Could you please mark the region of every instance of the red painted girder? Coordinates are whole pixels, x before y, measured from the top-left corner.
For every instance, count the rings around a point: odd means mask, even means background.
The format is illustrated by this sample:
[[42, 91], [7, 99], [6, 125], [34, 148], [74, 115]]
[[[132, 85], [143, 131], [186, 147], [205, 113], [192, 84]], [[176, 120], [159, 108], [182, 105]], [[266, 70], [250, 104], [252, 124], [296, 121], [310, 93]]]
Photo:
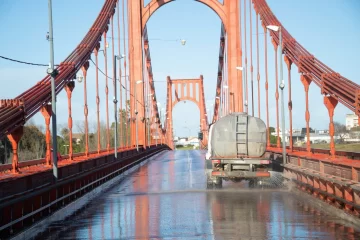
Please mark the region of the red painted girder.
[[[80, 43], [68, 57], [56, 68], [59, 73], [55, 80], [56, 88], [56, 95], [63, 89], [67, 82], [75, 78], [76, 73], [77, 73], [86, 61], [88, 61], [93, 50], [97, 45], [101, 39], [101, 36], [104, 31], [107, 31], [110, 18], [114, 14], [117, 0], [106, 0], [100, 12], [93, 25]], [[18, 127], [22, 125], [40, 110], [42, 106], [46, 105], [50, 100], [51, 96], [50, 77], [47, 76], [35, 85], [18, 96], [14, 99], [23, 101], [23, 105], [14, 107], [0, 106], [0, 138], [3, 138], [7, 134], [12, 132]]]
[[[330, 150], [314, 149], [311, 150], [315, 153], [312, 153], [310, 156], [308, 152], [306, 152], [306, 148], [298, 148], [294, 147], [292, 152], [288, 148], [287, 151], [288, 156], [293, 157], [307, 158], [308, 159], [320, 161], [324, 162], [328, 162], [335, 165], [340, 165], [349, 166], [351, 167], [360, 168], [360, 160], [356, 160], [348, 158], [345, 156], [344, 152], [336, 152], [337, 157], [336, 158], [332, 158], [330, 154]], [[268, 147], [266, 150], [267, 152], [271, 152], [275, 153], [282, 154], [282, 149], [280, 148], [272, 147]], [[350, 153], [356, 155], [360, 157], [360, 153]]]
[[[314, 82], [317, 85], [322, 89], [322, 94], [330, 94], [352, 111], [360, 116], [360, 106], [356, 106], [359, 97], [360, 85], [357, 84], [342, 76], [334, 71], [312, 55], [293, 38], [290, 34], [278, 20], [269, 7], [266, 2], [266, 0], [252, 0], [255, 9], [260, 16], [263, 25], [278, 25], [282, 27], [283, 41], [283, 48], [284, 54], [290, 58], [299, 68], [300, 72], [309, 76]], [[279, 37], [278, 32], [271, 31], [270, 34], [276, 43], [279, 44]]]

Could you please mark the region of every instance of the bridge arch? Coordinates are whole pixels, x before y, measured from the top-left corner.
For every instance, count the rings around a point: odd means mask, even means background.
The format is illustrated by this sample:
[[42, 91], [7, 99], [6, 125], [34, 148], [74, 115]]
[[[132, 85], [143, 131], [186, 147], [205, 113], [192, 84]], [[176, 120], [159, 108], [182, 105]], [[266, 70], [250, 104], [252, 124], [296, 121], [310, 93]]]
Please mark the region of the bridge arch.
[[[209, 7], [219, 16], [222, 21], [223, 28], [226, 32], [226, 36], [221, 35], [220, 43], [220, 47], [224, 46], [225, 41], [227, 48], [225, 54], [228, 60], [226, 68], [220, 70], [218, 75], [221, 76], [221, 72], [227, 72], [228, 84], [228, 91], [232, 93], [231, 104], [235, 112], [243, 112], [242, 96], [243, 92], [242, 83], [242, 72], [235, 69], [242, 65], [241, 39], [240, 30], [240, 5], [239, 1], [231, 0], [224, 0], [223, 4], [216, 0], [195, 0]], [[133, 96], [138, 96], [137, 101], [144, 105], [144, 99], [143, 95], [144, 91], [143, 85], [135, 84], [138, 81], [144, 79], [144, 70], [146, 66], [143, 61], [144, 57], [143, 52], [144, 42], [143, 42], [146, 23], [153, 13], [161, 7], [175, 0], [152, 0], [144, 7], [144, 0], [128, 1], [128, 14], [129, 18], [128, 27], [129, 31], [128, 38], [129, 55], [132, 55], [129, 59], [130, 82], [130, 108], [135, 110], [135, 101]], [[145, 135], [141, 133], [145, 131], [145, 126], [143, 122], [138, 125], [139, 131], [139, 144], [142, 145], [145, 143]], [[218, 78], [217, 100], [216, 100], [214, 109], [218, 109], [220, 103], [219, 90], [222, 79]], [[139, 119], [143, 118], [145, 114], [144, 109], [138, 112]], [[218, 61], [222, 63], [222, 55]], [[131, 112], [133, 119], [135, 113]], [[134, 139], [131, 143], [135, 144]], [[133, 126], [136, 123], [132, 122]], [[221, 64], [218, 65], [222, 68]]]
[[201, 146], [206, 146], [208, 138], [208, 125], [204, 93], [203, 77], [202, 75], [197, 79], [171, 79], [169, 76], [167, 79], [168, 111], [168, 115], [169, 121], [167, 121], [168, 125], [168, 129], [169, 139], [173, 139], [172, 130], [173, 110], [175, 106], [179, 103], [183, 101], [189, 101], [193, 103], [198, 106], [200, 114], [200, 123], [199, 121], [200, 130], [203, 134], [203, 139], [201, 142]]
[[[163, 6], [169, 3], [174, 2], [174, 0], [151, 0], [144, 8], [143, 6], [142, 17], [142, 29], [144, 29], [148, 21], [155, 12]], [[194, 0], [207, 6], [211, 9], [218, 15], [222, 22], [225, 28], [226, 31], [228, 23], [224, 9], [224, 5], [222, 4], [217, 0]]]
[[181, 97], [183, 98], [179, 98], [179, 100], [175, 101], [177, 100], [173, 101], [172, 106], [173, 110], [174, 108], [177, 104], [182, 102], [186, 103], [186, 101], [188, 101], [194, 103], [199, 109], [200, 111], [200, 106], [199, 101], [198, 101], [195, 99], [188, 97]]

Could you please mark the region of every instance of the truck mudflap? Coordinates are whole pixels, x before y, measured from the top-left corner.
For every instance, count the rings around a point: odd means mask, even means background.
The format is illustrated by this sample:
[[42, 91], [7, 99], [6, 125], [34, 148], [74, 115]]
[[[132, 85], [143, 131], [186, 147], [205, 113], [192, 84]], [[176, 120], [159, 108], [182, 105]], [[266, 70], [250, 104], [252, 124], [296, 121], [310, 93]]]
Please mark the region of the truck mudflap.
[[270, 172], [266, 172], [258, 171], [254, 172], [246, 171], [212, 171], [211, 175], [213, 176], [220, 177], [227, 177], [232, 178], [230, 177], [241, 178], [251, 178], [266, 177], [270, 177]]

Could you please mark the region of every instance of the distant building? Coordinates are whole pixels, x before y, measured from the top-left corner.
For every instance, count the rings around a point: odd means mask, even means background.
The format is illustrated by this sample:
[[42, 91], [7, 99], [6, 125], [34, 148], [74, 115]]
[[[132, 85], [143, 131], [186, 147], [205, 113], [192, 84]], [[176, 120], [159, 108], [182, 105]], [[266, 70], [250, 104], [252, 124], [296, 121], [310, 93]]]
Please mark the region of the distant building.
[[[319, 130], [311, 129], [310, 127], [310, 142], [313, 143], [329, 143], [330, 139], [329, 130]], [[302, 144], [302, 143], [307, 141], [306, 131], [306, 127], [301, 129], [293, 129], [292, 131], [292, 135], [293, 143], [296, 144]], [[286, 130], [285, 133], [285, 141], [288, 145], [289, 144], [290, 134], [290, 130]], [[272, 136], [277, 136], [277, 132], [274, 132], [270, 134], [274, 135]], [[279, 133], [280, 137], [282, 137], [282, 133], [280, 129]]]
[[192, 145], [196, 147], [200, 146], [199, 145], [199, 139], [196, 137], [186, 137], [182, 138], [180, 137], [175, 143], [176, 146], [181, 145], [183, 146]]
[[359, 117], [355, 114], [347, 114], [346, 117], [346, 129], [349, 130], [354, 127], [360, 126], [359, 125]]
[[200, 142], [198, 138], [196, 137], [192, 137], [188, 139], [188, 144], [192, 145], [196, 147], [200, 146], [199, 145], [199, 141]]
[[[328, 134], [311, 133], [310, 133], [310, 142], [313, 143], [330, 143], [330, 135]], [[307, 142], [307, 136], [305, 136], [304, 139], [305, 142]], [[335, 140], [339, 138], [340, 137], [334, 136], [334, 138]]]

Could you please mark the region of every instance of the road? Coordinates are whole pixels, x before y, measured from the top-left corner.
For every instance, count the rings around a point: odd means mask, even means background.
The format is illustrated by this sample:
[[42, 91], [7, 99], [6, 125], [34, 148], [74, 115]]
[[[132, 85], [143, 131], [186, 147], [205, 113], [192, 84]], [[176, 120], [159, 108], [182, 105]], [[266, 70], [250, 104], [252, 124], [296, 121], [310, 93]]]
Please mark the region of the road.
[[[38, 239], [360, 239], [359, 228], [343, 222], [340, 218], [316, 210], [310, 201], [303, 201], [287, 188], [248, 189], [247, 182], [234, 183], [230, 182], [223, 182], [223, 189], [207, 190], [204, 172], [204, 152], [193, 150], [188, 151], [172, 151], [164, 152], [126, 176], [116, 185], [107, 191], [74, 216], [65, 221], [52, 224]], [[271, 181], [275, 186], [278, 181], [277, 174], [273, 174]]]

